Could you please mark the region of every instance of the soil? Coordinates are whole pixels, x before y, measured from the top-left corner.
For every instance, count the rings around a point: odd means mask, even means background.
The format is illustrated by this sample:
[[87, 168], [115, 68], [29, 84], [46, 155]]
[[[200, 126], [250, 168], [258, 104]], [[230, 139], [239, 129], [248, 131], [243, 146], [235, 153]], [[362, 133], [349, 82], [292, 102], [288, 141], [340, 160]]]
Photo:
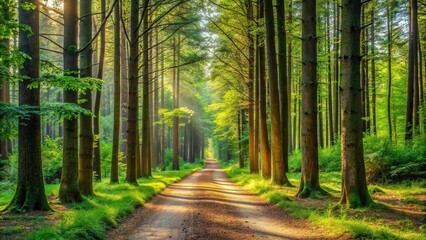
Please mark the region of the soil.
[[345, 236], [332, 237], [317, 227], [312, 226], [305, 220], [293, 219], [276, 206], [272, 206], [256, 195], [245, 191], [240, 187], [230, 181], [216, 161], [212, 160], [206, 160], [206, 168], [191, 175], [180, 182], [170, 186], [142, 208], [138, 209], [133, 215], [117, 228], [107, 233], [106, 239], [124, 240], [139, 239], [326, 239], [337, 238], [341, 239]]

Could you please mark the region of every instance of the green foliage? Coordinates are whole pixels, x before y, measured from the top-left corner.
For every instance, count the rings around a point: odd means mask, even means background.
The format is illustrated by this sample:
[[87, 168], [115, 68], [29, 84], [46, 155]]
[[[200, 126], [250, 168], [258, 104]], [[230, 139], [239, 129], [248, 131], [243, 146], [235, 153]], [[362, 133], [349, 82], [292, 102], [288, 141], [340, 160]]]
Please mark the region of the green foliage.
[[62, 162], [62, 154], [63, 156], [62, 147], [62, 142], [60, 138], [55, 139], [51, 139], [51, 138], [47, 136], [42, 146], [43, 164], [43, 170], [44, 178], [46, 183], [51, 184], [59, 183], [61, 178]]
[[[380, 137], [368, 135], [364, 137], [364, 146], [366, 173], [368, 183], [376, 183], [399, 182], [405, 180], [426, 179], [426, 145], [423, 144], [426, 140], [426, 135], [419, 136], [410, 143], [406, 144], [396, 144], [392, 142], [386, 137]], [[340, 141], [336, 145], [319, 150], [319, 167], [321, 172], [331, 172], [340, 171], [341, 165], [341, 150]], [[294, 151], [289, 158], [289, 168], [291, 172], [300, 172], [301, 168], [301, 151]]]
[[40, 107], [40, 114], [43, 116], [47, 117], [52, 121], [58, 121], [62, 119], [66, 119], [68, 120], [72, 119], [77, 118], [81, 115], [85, 115], [94, 117], [94, 114], [92, 112], [77, 105], [72, 103], [53, 102], [49, 102], [47, 103], [43, 103]]
[[186, 120], [188, 124], [189, 123], [192, 116], [193, 116], [194, 112], [194, 111], [189, 109], [185, 107], [179, 107], [181, 108], [176, 108], [170, 111], [170, 110], [162, 108], [163, 109], [159, 109], [159, 114], [163, 116], [157, 124], [165, 124], [169, 126], [172, 126], [174, 117], [178, 117], [179, 119], [179, 126], [185, 126], [186, 124], [184, 120]]
[[18, 122], [19, 118], [23, 119], [27, 118], [30, 114], [38, 114], [42, 116], [47, 118], [52, 121], [59, 121], [63, 119], [70, 119], [77, 118], [81, 115], [85, 115], [94, 116], [92, 112], [85, 109], [75, 104], [58, 102], [51, 102], [43, 103], [40, 107], [36, 106], [21, 105], [19, 106], [2, 102], [0, 102], [0, 139], [9, 139], [17, 135]]
[[[336, 143], [338, 144], [332, 146], [328, 148], [323, 148], [319, 149], [319, 165], [320, 171], [329, 172], [340, 171], [341, 167], [341, 152], [340, 143]], [[301, 168], [301, 151], [293, 151], [289, 157], [289, 170], [292, 172], [300, 172]]]
[[419, 204], [420, 202], [421, 201], [417, 198], [412, 196], [409, 196], [405, 197], [402, 201], [403, 203], [412, 204]]
[[380, 195], [386, 194], [384, 190], [383, 190], [379, 187], [375, 185], [369, 185], [368, 187], [368, 191], [372, 194], [382, 194]]
[[0, 139], [9, 139], [15, 136], [16, 136], [17, 132], [18, 122], [19, 117], [24, 118], [28, 116], [28, 112], [24, 109], [21, 107], [3, 102], [0, 101]]
[[383, 138], [372, 136], [368, 136], [364, 138], [365, 154], [365, 163], [366, 167], [367, 181], [371, 183], [378, 182], [382, 183], [396, 181], [401, 181], [405, 179], [426, 179], [426, 145], [423, 145], [426, 139], [424, 135], [413, 140], [413, 143], [403, 144], [395, 144], [390, 142], [388, 138]]
[[74, 77], [70, 74], [66, 75], [61, 75], [53, 73], [44, 73], [37, 81], [33, 81], [29, 86], [29, 88], [37, 88], [40, 84], [45, 85], [51, 87], [57, 87], [62, 88], [66, 90], [82, 91], [87, 90], [100, 90], [103, 80], [95, 78], [90, 77], [82, 78]]
[[[54, 184], [59, 182], [61, 177], [62, 163], [62, 142], [60, 138], [54, 139], [47, 137], [42, 145], [43, 167], [43, 173], [46, 184]], [[13, 154], [9, 156], [6, 171], [5, 169], [4, 175], [8, 181], [3, 183], [4, 184], [4, 189], [6, 189], [12, 185], [17, 181], [18, 169], [18, 154]], [[0, 189], [2, 189], [2, 185], [0, 185]]]

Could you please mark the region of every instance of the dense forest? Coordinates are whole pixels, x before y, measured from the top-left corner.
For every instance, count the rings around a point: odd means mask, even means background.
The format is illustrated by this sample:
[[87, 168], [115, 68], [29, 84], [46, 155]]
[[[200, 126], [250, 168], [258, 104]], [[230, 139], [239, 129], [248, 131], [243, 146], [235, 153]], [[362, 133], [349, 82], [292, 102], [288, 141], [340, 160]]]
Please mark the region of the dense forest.
[[[311, 236], [316, 238], [419, 239], [426, 235], [426, 97], [426, 1], [422, 0], [190, 0], [0, 0], [0, 239], [103, 239], [107, 229], [117, 226], [140, 205], [171, 184], [198, 170], [224, 171], [232, 181], [283, 209], [291, 218], [313, 224], [327, 232], [334, 228], [333, 235]], [[202, 239], [203, 235], [192, 234], [178, 239]], [[218, 192], [227, 190], [227, 184], [215, 188]], [[311, 235], [285, 235], [306, 239]], [[216, 159], [223, 170], [216, 169]]]

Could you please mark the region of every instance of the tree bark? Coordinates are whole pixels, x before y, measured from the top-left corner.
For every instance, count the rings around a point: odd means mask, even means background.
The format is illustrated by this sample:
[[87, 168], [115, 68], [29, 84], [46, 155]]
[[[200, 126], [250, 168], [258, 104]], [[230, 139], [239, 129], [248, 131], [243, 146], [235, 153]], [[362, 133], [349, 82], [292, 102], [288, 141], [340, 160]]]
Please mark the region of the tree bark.
[[333, 98], [334, 103], [334, 107], [333, 111], [334, 117], [333, 121], [334, 127], [333, 125], [334, 132], [332, 142], [333, 145], [337, 143], [337, 140], [340, 135], [340, 121], [339, 116], [341, 108], [340, 106], [339, 81], [339, 74], [340, 76], [339, 67], [339, 51], [340, 45], [339, 47], [340, 37], [340, 9], [338, 0], [335, 0], [334, 23], [334, 44], [333, 48], [334, 52], [334, 100]]
[[[128, 88], [128, 64], [129, 62], [127, 56], [128, 55], [127, 46], [128, 45], [125, 36], [124, 29], [121, 28], [120, 43], [121, 41], [120, 50], [121, 72], [121, 92], [122, 90], [121, 99], [122, 106], [121, 109], [121, 115], [122, 119], [121, 124], [121, 130], [123, 141], [122, 140], [121, 150], [125, 155], [122, 161], [125, 163], [127, 158], [126, 153], [127, 155], [127, 150], [128, 128], [128, 102], [129, 98], [128, 93], [129, 89]], [[122, 6], [122, 3], [118, 4]]]
[[[260, 135], [261, 164], [261, 173], [264, 178], [271, 178], [271, 156], [269, 142], [268, 138], [267, 119], [267, 112], [266, 93], [265, 56], [265, 49], [263, 41], [258, 44], [258, 54], [257, 65], [259, 73], [259, 121], [260, 129], [259, 127]], [[264, 19], [264, 9], [263, 0], [258, 0], [258, 20]]]
[[[327, 14], [326, 19], [327, 17], [327, 34], [326, 32], [327, 38], [327, 70], [328, 68], [327, 77], [327, 97], [328, 99], [327, 104], [328, 112], [327, 116], [328, 120], [329, 132], [330, 143], [333, 143], [335, 138], [334, 134], [335, 132], [333, 128], [334, 128], [333, 114], [333, 90], [332, 74], [331, 69], [331, 43], [330, 26], [331, 28], [330, 19], [330, 14]], [[330, 0], [327, 0], [327, 10], [330, 11]]]
[[417, 0], [410, 0], [410, 20], [409, 53], [408, 66], [407, 99], [406, 117], [405, 136], [405, 140], [408, 141], [412, 140], [414, 128], [417, 126], [414, 126], [415, 104], [414, 97], [415, 99], [415, 85], [417, 81], [416, 78], [419, 76], [416, 76], [417, 71], [416, 67], [417, 63], [417, 42], [418, 38], [416, 29], [418, 29], [417, 24]]
[[288, 141], [289, 137], [289, 115], [288, 94], [287, 71], [286, 40], [285, 17], [285, 0], [278, 0], [276, 5], [277, 19], [278, 50], [278, 73], [279, 99], [281, 130], [282, 139], [283, 159], [283, 163], [284, 171], [288, 173], [288, 153], [289, 145]]
[[317, 67], [317, 55], [316, 16], [316, 0], [306, 0], [302, 2], [302, 84], [302, 127], [301, 131], [302, 163], [302, 171], [300, 188], [296, 196], [304, 198], [313, 197], [319, 194], [326, 193], [320, 188], [319, 181], [318, 152], [318, 121], [317, 117], [318, 109], [318, 90]]
[[[174, 75], [173, 84], [173, 108], [175, 109], [179, 108], [179, 70], [180, 72], [178, 65], [180, 64], [179, 60], [180, 50], [180, 35], [178, 32], [177, 35], [178, 33], [177, 42], [175, 41], [173, 45], [173, 77]], [[174, 115], [173, 120], [173, 154], [172, 169], [175, 170], [179, 170], [179, 117]]]
[[121, 4], [117, 3], [114, 8], [114, 107], [113, 140], [112, 149], [111, 170], [111, 174], [110, 183], [119, 183], [118, 174], [119, 149], [120, 133], [120, 113], [121, 81], [120, 77], [121, 63], [120, 59], [121, 53], [121, 37], [120, 22], [121, 24], [120, 15], [120, 5]]
[[387, 100], [387, 118], [389, 135], [389, 139], [392, 141], [392, 128], [391, 107], [392, 85], [392, 21], [391, 4], [389, 1], [387, 4], [387, 38], [388, 42], [387, 51], [387, 61], [388, 79]]
[[[77, 202], [81, 202], [82, 198], [79, 190], [78, 179], [78, 120], [75, 118], [71, 119], [64, 119], [63, 128], [63, 156], [61, 182], [59, 193], [59, 199], [64, 203]], [[73, 0], [64, 0], [64, 75], [75, 77], [78, 77], [78, 63], [77, 40], [78, 33], [77, 28], [78, 21], [77, 8], [77, 1]], [[64, 103], [78, 104], [78, 91], [69, 90], [65, 90], [63, 96]]]
[[259, 173], [259, 168], [257, 159], [255, 156], [255, 148], [254, 143], [255, 145], [254, 112], [254, 67], [255, 61], [254, 57], [255, 53], [254, 44], [254, 40], [253, 36], [251, 32], [253, 23], [253, 7], [252, 0], [246, 0], [248, 29], [247, 30], [247, 36], [249, 45], [248, 48], [248, 80], [249, 102], [249, 107], [248, 111], [249, 115], [249, 151], [250, 173]]
[[[41, 120], [39, 115], [32, 113], [26, 118], [20, 118], [18, 130], [19, 143], [18, 150], [18, 180], [15, 195], [7, 208], [11, 211], [31, 211], [40, 210], [45, 211], [50, 210], [45, 193], [42, 165], [41, 146]], [[19, 82], [19, 105], [27, 105], [37, 107], [40, 105], [40, 87], [29, 89], [27, 86], [39, 77], [39, 66], [40, 62], [39, 49], [39, 3], [35, 0], [19, 0], [19, 22], [21, 26], [19, 30], [19, 50], [31, 58], [26, 58], [19, 72], [22, 76], [29, 77], [26, 80]], [[33, 4], [34, 9], [25, 10], [22, 5], [28, 3]], [[24, 24], [30, 31], [22, 27]]]
[[139, 42], [138, 44], [139, 34], [138, 28], [139, 22], [139, 0], [132, 0], [131, 3], [130, 32], [130, 54], [128, 72], [129, 81], [128, 82], [129, 92], [128, 121], [127, 158], [126, 182], [133, 184], [137, 184], [136, 171], [136, 165], [137, 157], [136, 159], [137, 149], [135, 148], [140, 147], [137, 145], [138, 127], [137, 128], [138, 120], [138, 90], [139, 86], [138, 81], [138, 70], [139, 48]]
[[150, 95], [149, 91], [150, 87], [150, 79], [149, 70], [150, 66], [149, 57], [149, 35], [150, 35], [148, 27], [148, 7], [149, 0], [145, 0], [144, 3], [145, 6], [143, 16], [143, 53], [143, 100], [142, 104], [143, 108], [142, 119], [142, 174], [143, 177], [148, 177], [152, 174], [149, 173], [150, 167], [149, 167], [151, 159], [150, 151], [151, 145], [151, 139], [150, 116]]
[[239, 168], [244, 168], [244, 157], [242, 145], [242, 125], [242, 110], [238, 110], [238, 115], [237, 119], [238, 123], [237, 125], [238, 129], [238, 143], [239, 161]]
[[[282, 134], [281, 130], [280, 111], [277, 64], [275, 42], [275, 30], [273, 4], [273, 0], [264, 0], [264, 8], [266, 32], [266, 42], [268, 67], [270, 98], [271, 120], [271, 141], [272, 151], [271, 155], [272, 157], [271, 178], [272, 182], [279, 185], [290, 184], [286, 176], [284, 166], [284, 159], [288, 158], [288, 146], [283, 144]], [[286, 95], [286, 92], [282, 93]]]
[[[160, 152], [161, 156], [160, 158], [161, 164], [161, 168], [163, 172], [165, 169], [165, 142], [165, 129], [166, 127], [164, 123], [162, 123], [161, 126], [160, 145]], [[161, 108], [164, 109], [165, 107], [165, 97], [164, 92], [165, 94], [164, 83], [164, 51], [162, 47], [161, 49]]]
[[365, 174], [364, 158], [363, 153], [362, 129], [362, 115], [360, 90], [360, 64], [361, 58], [360, 54], [361, 0], [343, 0], [342, 5], [342, 29], [341, 52], [342, 58], [341, 63], [342, 79], [341, 83], [342, 95], [342, 125], [341, 129], [342, 139], [341, 145], [342, 171], [342, 191], [340, 203], [352, 208], [362, 207], [371, 205], [373, 201], [368, 192]]
[[376, 36], [375, 29], [375, 14], [374, 7], [376, 6], [373, 6], [371, 12], [371, 23], [372, 21], [371, 30], [371, 56], [372, 54], [371, 63], [371, 81], [372, 99], [371, 97], [372, 103], [372, 122], [371, 120], [372, 126], [372, 131], [374, 135], [377, 135], [377, 130], [376, 101], [376, 72], [375, 57], [376, 59], [375, 52], [375, 34]]
[[[94, 134], [96, 137], [97, 141], [94, 148], [93, 169], [95, 173], [95, 179], [100, 182], [101, 178], [101, 167], [100, 150], [101, 152], [100, 143], [100, 108], [102, 92], [100, 88], [96, 93], [95, 99], [94, 110], [95, 117], [94, 120]], [[105, 59], [106, 37], [105, 25], [99, 30], [101, 31], [100, 36], [100, 52], [98, 69], [97, 78], [99, 79], [103, 79], [104, 65]], [[106, 0], [101, 0], [101, 21], [104, 21], [106, 17]]]
[[[93, 177], [93, 144], [94, 140], [93, 133], [93, 120], [91, 116], [85, 115], [80, 115], [80, 141], [79, 164], [79, 187], [82, 194], [87, 195], [93, 195], [93, 185], [92, 181]], [[81, 1], [80, 6], [80, 48], [82, 48], [91, 41], [92, 35], [92, 0], [87, 0], [85, 1]], [[91, 43], [87, 48], [82, 51], [80, 55], [80, 77], [83, 78], [92, 76], [92, 55], [93, 51]], [[88, 111], [92, 111], [92, 90], [86, 89], [80, 96], [85, 102], [80, 105]]]

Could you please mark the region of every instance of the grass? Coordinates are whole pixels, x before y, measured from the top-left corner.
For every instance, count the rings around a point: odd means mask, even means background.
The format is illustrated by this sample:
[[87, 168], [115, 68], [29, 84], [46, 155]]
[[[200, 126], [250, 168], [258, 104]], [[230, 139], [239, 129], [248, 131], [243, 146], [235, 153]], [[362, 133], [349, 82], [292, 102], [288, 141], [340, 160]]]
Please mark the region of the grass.
[[[124, 183], [118, 184], [109, 184], [109, 178], [94, 184], [95, 196], [86, 197], [85, 202], [67, 205], [64, 211], [60, 210], [53, 213], [54, 219], [58, 219], [53, 223], [45, 221], [27, 234], [24, 239], [36, 240], [41, 239], [46, 240], [53, 239], [57, 240], [64, 239], [102, 239], [106, 230], [115, 226], [134, 211], [136, 207], [143, 205], [145, 201], [153, 197], [162, 190], [169, 184], [178, 181], [187, 175], [202, 167], [201, 162], [194, 165], [186, 164], [181, 165], [181, 171], [174, 171], [154, 172], [152, 178], [146, 179], [138, 179], [139, 186], [136, 186]], [[13, 196], [13, 190], [9, 190], [0, 192], [0, 210], [4, 207]], [[60, 185], [55, 185], [46, 185], [46, 192], [47, 196], [56, 195]], [[2, 234], [17, 231], [12, 228], [3, 230]]]
[[[300, 179], [300, 173], [290, 173], [287, 175], [292, 184], [297, 186], [292, 188], [279, 186], [271, 184], [269, 180], [263, 178], [258, 174], [250, 174], [247, 168], [240, 169], [235, 165], [228, 165], [224, 164], [225, 173], [235, 182], [250, 191], [258, 194], [269, 202], [278, 206], [295, 218], [304, 219], [308, 220], [313, 224], [318, 226], [337, 236], [347, 234], [350, 238], [359, 239], [426, 239], [425, 226], [415, 227], [411, 219], [404, 219], [396, 222], [397, 227], [382, 221], [380, 213], [387, 211], [387, 206], [383, 206], [378, 203], [374, 209], [366, 209], [346, 210], [342, 208], [335, 208], [340, 192], [341, 177], [339, 172], [327, 172], [319, 174], [322, 187], [332, 195], [332, 197], [321, 197], [320, 199], [302, 200], [293, 197], [297, 192]], [[426, 189], [422, 188], [422, 183], [415, 182], [407, 186], [403, 184], [383, 185], [375, 185], [369, 186], [370, 191], [380, 195], [392, 194], [402, 197], [406, 202], [415, 203], [419, 203], [419, 200], [412, 195], [426, 194]]]

